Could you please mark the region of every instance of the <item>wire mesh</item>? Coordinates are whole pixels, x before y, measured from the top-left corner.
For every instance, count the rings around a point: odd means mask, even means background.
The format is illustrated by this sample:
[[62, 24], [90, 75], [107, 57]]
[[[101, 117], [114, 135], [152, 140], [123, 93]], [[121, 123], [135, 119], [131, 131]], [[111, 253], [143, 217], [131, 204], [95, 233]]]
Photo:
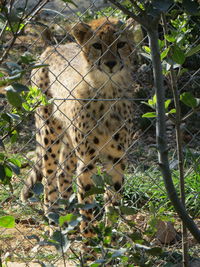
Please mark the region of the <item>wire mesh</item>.
[[[134, 265], [138, 256], [138, 266], [143, 266], [144, 262], [151, 261], [152, 266], [163, 266], [169, 262], [173, 264], [180, 262], [181, 248], [181, 223], [168, 199], [162, 178], [158, 168], [155, 132], [155, 118], [141, 118], [144, 113], [151, 111], [145, 103], [154, 96], [151, 60], [145, 57], [143, 48], [148, 42], [145, 31], [141, 32], [144, 38], [135, 44], [130, 38], [121, 40], [122, 36], [133, 29], [125, 24], [127, 18], [107, 3], [96, 1], [85, 1], [83, 10], [66, 3], [60, 4], [61, 8], [57, 10], [45, 6], [35, 21], [38, 34], [32, 33], [32, 24], [17, 39], [10, 58], [14, 60], [16, 53], [31, 52], [37, 59], [39, 64], [48, 64], [29, 73], [23, 83], [29, 86], [40, 88], [49, 104], [43, 105], [36, 103], [35, 118], [31, 113], [19, 123], [21, 135], [17, 142], [10, 146], [6, 141], [9, 136], [5, 136], [6, 149], [9, 155], [20, 157], [22, 164], [22, 172], [12, 178], [12, 188], [6, 185], [0, 184], [2, 215], [11, 214], [15, 216], [16, 226], [10, 229], [0, 228], [0, 251], [2, 259], [9, 267], [18, 262], [24, 263], [24, 266], [36, 266], [32, 263], [49, 264], [56, 266], [91, 266], [92, 262], [96, 262], [97, 266], [125, 266], [125, 257], [130, 245], [134, 250], [131, 255]], [[186, 208], [199, 225], [199, 187], [200, 183], [199, 166], [199, 120], [199, 110], [182, 124], [182, 131], [184, 143], [185, 168]], [[101, 17], [104, 28], [114, 16], [121, 19], [116, 36], [108, 45], [106, 40], [97, 41], [90, 52], [87, 48], [101, 30], [102, 25], [97, 26], [85, 44], [75, 41], [73, 33], [82, 24]], [[199, 98], [200, 65], [188, 62], [178, 70], [183, 73], [177, 80], [180, 93], [189, 91]], [[169, 119], [167, 131], [169, 150], [170, 166], [175, 184], [178, 190], [178, 177], [175, 132], [174, 124]], [[46, 45], [40, 40], [46, 30], [37, 21], [53, 29], [52, 47], [40, 56]], [[165, 256], [154, 258], [145, 254], [145, 247], [147, 243], [157, 247], [162, 247], [165, 252]], [[199, 255], [198, 245], [189, 234], [189, 251], [194, 262]], [[124, 67], [122, 62], [132, 57], [134, 58], [129, 67], [130, 78], [127, 71], [118, 81], [115, 77]], [[84, 61], [75, 66], [76, 57], [83, 60], [84, 56], [93, 64], [82, 73], [80, 70]], [[33, 195], [26, 204], [20, 200], [20, 194], [28, 187]], [[3, 93], [1, 93], [1, 113], [9, 112], [11, 108], [7, 103]], [[128, 55], [123, 55], [123, 45], [126, 49], [128, 41], [133, 48]], [[197, 34], [193, 43], [188, 45], [188, 49], [197, 45], [200, 38]], [[173, 98], [166, 77], [167, 98]], [[182, 111], [185, 117], [192, 111], [183, 106]], [[86, 242], [84, 237], [94, 233], [95, 238]], [[65, 220], [65, 227], [58, 224], [59, 216]], [[179, 4], [170, 7], [183, 12]], [[126, 84], [125, 92], [121, 92], [121, 82]], [[94, 80], [88, 78], [95, 69]], [[83, 25], [82, 31], [88, 31], [89, 26]], [[114, 93], [109, 89], [110, 84], [115, 88]], [[192, 16], [189, 23], [197, 23]], [[138, 250], [138, 243], [143, 245], [142, 250]], [[70, 56], [65, 52], [73, 48]], [[122, 48], [114, 49], [121, 42]], [[94, 61], [95, 52], [100, 55]], [[118, 259], [123, 255], [124, 263]], [[173, 28], [170, 22], [168, 28]], [[115, 71], [116, 66], [122, 66]], [[30, 196], [26, 192], [24, 197]], [[102, 65], [105, 69], [101, 70]]]

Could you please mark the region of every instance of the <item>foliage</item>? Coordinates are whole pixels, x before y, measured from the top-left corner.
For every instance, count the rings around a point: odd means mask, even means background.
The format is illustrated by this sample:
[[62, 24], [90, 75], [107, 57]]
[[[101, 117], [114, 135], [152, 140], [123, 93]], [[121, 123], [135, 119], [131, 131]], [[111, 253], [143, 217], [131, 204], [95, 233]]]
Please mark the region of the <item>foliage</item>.
[[0, 217], [0, 227], [7, 228], [14, 228], [15, 226], [15, 218], [12, 216], [4, 216]]
[[32, 111], [39, 105], [45, 105], [48, 103], [45, 96], [39, 89], [35, 88], [29, 88], [19, 83], [10, 83], [12, 84], [5, 88], [6, 92], [7, 100], [10, 105], [10, 111], [6, 111], [1, 113], [0, 120], [0, 126], [2, 129], [2, 137], [0, 141], [0, 144], [3, 149], [0, 155], [0, 182], [4, 184], [4, 185], [9, 184], [13, 174], [19, 175], [20, 173], [21, 162], [21, 158], [11, 157], [7, 154], [4, 142], [6, 140], [8, 144], [8, 137], [11, 144], [15, 144], [20, 136], [20, 124], [25, 122], [28, 118]]
[[97, 19], [103, 17], [114, 17], [121, 20], [122, 22], [126, 21], [127, 17], [122, 11], [115, 8], [111, 6], [107, 6], [109, 7], [101, 8], [101, 9], [96, 11], [90, 10], [88, 10], [83, 14], [80, 12], [75, 13], [84, 21], [87, 22], [93, 19]]
[[[195, 98], [190, 92], [185, 92], [180, 95], [180, 101], [181, 101], [187, 106], [193, 109], [194, 111], [198, 106], [199, 108], [200, 103], [200, 99], [199, 98]], [[173, 100], [169, 99], [165, 101], [165, 108], [166, 116], [168, 116], [170, 114], [176, 113], [176, 109], [175, 108], [169, 109], [169, 107], [172, 101]], [[156, 108], [156, 95], [154, 95], [153, 98], [148, 100], [148, 102], [140, 101], [144, 104], [155, 110]], [[143, 113], [142, 117], [147, 118], [152, 118], [156, 117], [156, 112], [149, 112], [144, 114]]]

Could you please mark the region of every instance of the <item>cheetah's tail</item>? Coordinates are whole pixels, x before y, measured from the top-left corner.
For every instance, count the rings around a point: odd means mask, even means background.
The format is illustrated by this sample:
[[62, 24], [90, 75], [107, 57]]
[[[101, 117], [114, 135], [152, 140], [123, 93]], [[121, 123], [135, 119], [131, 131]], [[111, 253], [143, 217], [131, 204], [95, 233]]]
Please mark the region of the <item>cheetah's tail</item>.
[[29, 198], [33, 196], [33, 192], [32, 190], [35, 184], [37, 183], [41, 183], [42, 181], [42, 173], [37, 166], [33, 169], [32, 169], [31, 173], [27, 180], [24, 183], [24, 185], [21, 192], [21, 200], [24, 202], [26, 202], [28, 199]]

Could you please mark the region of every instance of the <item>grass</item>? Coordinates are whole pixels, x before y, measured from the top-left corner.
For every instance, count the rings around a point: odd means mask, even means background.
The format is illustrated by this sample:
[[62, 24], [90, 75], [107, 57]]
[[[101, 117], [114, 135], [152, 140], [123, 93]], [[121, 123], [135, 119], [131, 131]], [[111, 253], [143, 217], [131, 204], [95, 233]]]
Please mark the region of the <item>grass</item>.
[[[151, 205], [158, 209], [161, 207], [165, 209], [165, 212], [174, 210], [168, 198], [165, 187], [163, 179], [160, 173], [154, 168], [150, 168], [149, 170], [142, 172], [138, 172], [134, 174], [128, 174], [126, 175], [124, 191], [124, 197], [128, 204], [133, 207], [139, 209], [143, 208], [148, 210]], [[185, 177], [185, 185], [186, 203], [186, 207], [191, 216], [196, 217], [200, 215], [200, 209], [199, 211], [200, 201], [200, 172], [194, 169], [186, 171], [187, 175]], [[178, 193], [180, 192], [179, 187], [179, 175], [178, 170], [172, 170], [172, 176], [175, 187]]]

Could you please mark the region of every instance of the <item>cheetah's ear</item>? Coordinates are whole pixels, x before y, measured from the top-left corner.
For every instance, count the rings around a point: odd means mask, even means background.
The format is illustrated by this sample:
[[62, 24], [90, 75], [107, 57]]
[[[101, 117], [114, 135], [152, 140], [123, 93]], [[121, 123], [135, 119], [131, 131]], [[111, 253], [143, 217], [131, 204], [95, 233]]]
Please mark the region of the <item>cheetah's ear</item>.
[[93, 33], [92, 29], [91, 28], [88, 24], [82, 23], [80, 23], [76, 25], [73, 30], [73, 33], [72, 33], [75, 38], [80, 45], [83, 45], [92, 37]]

